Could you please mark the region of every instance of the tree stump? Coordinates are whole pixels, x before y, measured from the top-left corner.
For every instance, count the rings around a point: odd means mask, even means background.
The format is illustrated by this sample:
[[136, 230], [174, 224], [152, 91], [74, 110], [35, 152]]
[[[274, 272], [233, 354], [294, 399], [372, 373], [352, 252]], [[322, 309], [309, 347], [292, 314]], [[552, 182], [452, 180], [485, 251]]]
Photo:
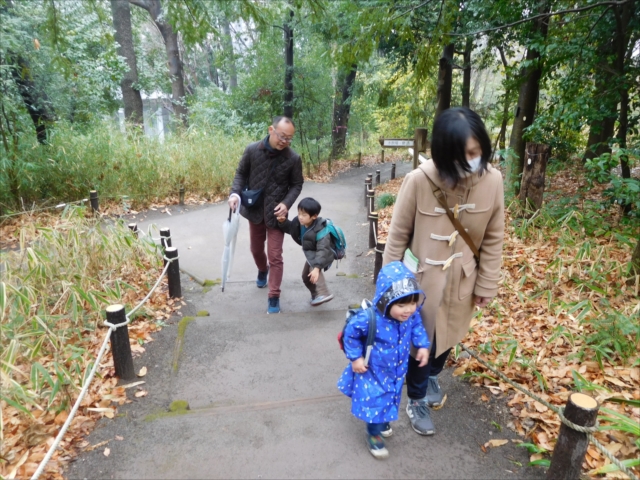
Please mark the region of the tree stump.
[[543, 197], [545, 182], [545, 174], [550, 151], [550, 146], [543, 144], [526, 143], [525, 162], [521, 183], [519, 198], [523, 205], [529, 204], [533, 210], [537, 210], [541, 208], [543, 201]]

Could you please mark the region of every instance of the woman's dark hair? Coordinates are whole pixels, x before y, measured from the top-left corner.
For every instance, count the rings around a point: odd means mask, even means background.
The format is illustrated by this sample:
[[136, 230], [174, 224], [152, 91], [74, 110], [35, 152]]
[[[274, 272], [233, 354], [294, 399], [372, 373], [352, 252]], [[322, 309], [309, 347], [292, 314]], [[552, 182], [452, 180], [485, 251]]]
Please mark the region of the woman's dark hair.
[[491, 142], [483, 122], [477, 113], [465, 107], [456, 107], [444, 111], [435, 120], [432, 133], [431, 154], [438, 172], [443, 179], [449, 181], [455, 186], [461, 178], [460, 171], [470, 172], [469, 164], [466, 158], [466, 144], [469, 137], [474, 137], [480, 144], [482, 151], [480, 167], [478, 171], [480, 175], [487, 169], [487, 164], [490, 160], [491, 152]]
[[321, 210], [321, 206], [319, 202], [314, 199], [310, 197], [303, 198], [298, 204], [298, 210], [306, 213], [310, 215], [310, 216], [319, 215]]

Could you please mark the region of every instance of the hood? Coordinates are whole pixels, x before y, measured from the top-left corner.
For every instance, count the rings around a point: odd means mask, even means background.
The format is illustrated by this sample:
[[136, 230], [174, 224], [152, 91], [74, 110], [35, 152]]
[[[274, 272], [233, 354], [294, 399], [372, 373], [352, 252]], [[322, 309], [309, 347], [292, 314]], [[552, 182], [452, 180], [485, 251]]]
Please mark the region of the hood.
[[374, 299], [374, 304], [380, 314], [388, 318], [388, 308], [391, 303], [401, 298], [414, 294], [419, 294], [418, 308], [417, 312], [420, 310], [425, 299], [425, 295], [411, 271], [400, 261], [395, 261], [385, 265], [380, 271], [376, 283], [376, 293]]

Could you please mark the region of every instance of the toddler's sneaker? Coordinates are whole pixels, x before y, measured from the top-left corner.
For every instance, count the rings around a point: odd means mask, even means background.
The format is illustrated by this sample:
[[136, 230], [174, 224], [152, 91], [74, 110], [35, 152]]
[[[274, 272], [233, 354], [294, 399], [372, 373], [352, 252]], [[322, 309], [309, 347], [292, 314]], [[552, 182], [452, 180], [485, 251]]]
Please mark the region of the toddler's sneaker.
[[269, 269], [268, 267], [267, 271], [261, 272], [263, 271], [259, 271], [257, 277], [256, 284], [258, 288], [263, 288], [267, 285], [268, 281], [268, 275]]
[[280, 313], [280, 307], [279, 298], [277, 297], [269, 297], [268, 300], [268, 308], [267, 313], [270, 314], [276, 314]]
[[384, 459], [388, 457], [389, 453], [385, 446], [384, 439], [380, 436], [375, 436], [367, 435], [367, 445], [370, 452], [374, 458], [379, 459]]
[[415, 400], [409, 399], [406, 408], [406, 412], [410, 419], [412, 427], [417, 434], [424, 435], [431, 435], [435, 434], [435, 428], [430, 416], [429, 408], [425, 400]]
[[330, 295], [321, 295], [314, 298], [310, 301], [311, 306], [318, 306], [324, 303], [328, 302], [334, 298], [333, 294], [328, 294]]
[[437, 409], [441, 408], [444, 404], [446, 400], [446, 396], [439, 385], [437, 376], [428, 376], [427, 391], [425, 399], [428, 406]]
[[381, 430], [381, 436], [385, 438], [391, 437], [393, 435], [393, 431], [389, 423], [387, 423], [384, 428], [382, 432]]

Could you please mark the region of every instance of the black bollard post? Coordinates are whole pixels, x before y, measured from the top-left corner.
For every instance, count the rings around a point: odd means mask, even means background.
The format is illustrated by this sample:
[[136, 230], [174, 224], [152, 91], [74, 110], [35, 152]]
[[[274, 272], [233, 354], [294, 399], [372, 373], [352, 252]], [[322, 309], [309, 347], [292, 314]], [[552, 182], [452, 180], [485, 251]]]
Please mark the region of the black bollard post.
[[374, 248], [376, 245], [377, 234], [378, 228], [378, 220], [379, 216], [377, 212], [371, 212], [369, 215], [369, 221], [370, 225], [369, 232], [369, 248]]
[[135, 233], [139, 232], [138, 231], [137, 224], [135, 223], [129, 223], [128, 226], [129, 230], [130, 230]]
[[370, 185], [371, 187], [372, 179], [372, 174], [368, 174], [364, 184], [364, 204], [366, 208], [368, 205], [368, 192]]
[[381, 151], [381, 163], [385, 163], [385, 152], [383, 148]]
[[368, 194], [367, 196], [369, 201], [368, 202], [367, 221], [369, 218], [369, 213], [375, 211], [375, 191], [372, 187], [368, 190]]
[[380, 185], [381, 179], [381, 175], [380, 170], [376, 170], [376, 186]]
[[362, 152], [359, 152], [358, 155], [358, 161], [357, 166], [358, 168], [361, 167]]
[[[581, 468], [589, 443], [586, 433], [577, 431], [562, 423], [546, 478], [550, 480], [571, 480], [581, 478]], [[577, 425], [587, 427], [593, 427], [596, 423], [599, 406], [597, 401], [590, 396], [580, 393], [571, 393], [563, 413], [566, 418]]]
[[385, 251], [386, 241], [378, 241], [375, 250], [375, 255], [374, 274], [373, 283], [375, 284], [377, 280], [378, 275], [382, 267], [384, 249]]
[[178, 254], [177, 248], [173, 247], [169, 247], [165, 249], [165, 255], [169, 260], [174, 259], [170, 264], [167, 270], [167, 274], [170, 298], [177, 298], [182, 297], [181, 288]]
[[390, 175], [391, 180], [395, 179], [396, 175], [396, 163], [394, 162], [391, 167], [391, 177]]
[[[129, 338], [127, 325], [123, 325], [111, 331], [110, 340], [115, 370], [115, 374], [118, 378], [128, 380], [135, 378], [135, 375]], [[107, 321], [114, 325], [120, 324], [126, 322], [125, 306], [116, 304], [106, 307], [106, 313]]]
[[172, 245], [170, 231], [170, 229], [166, 227], [160, 229], [160, 236], [161, 244], [164, 248], [171, 247]]
[[98, 192], [95, 190], [91, 190], [90, 193], [90, 201], [91, 207], [94, 213], [98, 213], [99, 211], [99, 203]]
[[179, 203], [182, 207], [184, 204], [185, 188], [184, 186], [180, 186], [179, 195]]

